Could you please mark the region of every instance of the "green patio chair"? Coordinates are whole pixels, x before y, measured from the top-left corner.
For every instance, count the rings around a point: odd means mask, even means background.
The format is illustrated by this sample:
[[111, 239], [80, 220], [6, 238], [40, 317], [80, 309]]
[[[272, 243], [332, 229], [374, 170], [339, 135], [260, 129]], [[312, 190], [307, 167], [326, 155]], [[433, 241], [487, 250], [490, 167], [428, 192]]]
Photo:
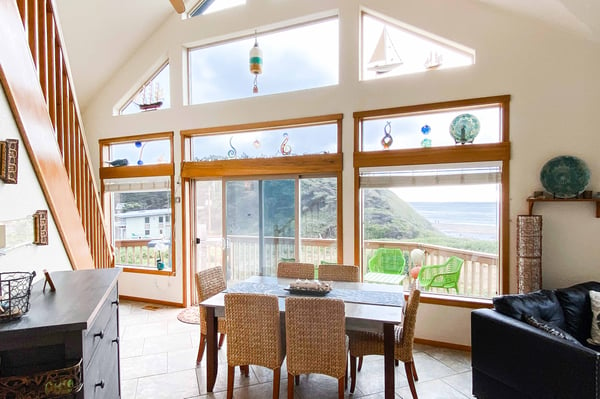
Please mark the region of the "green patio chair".
[[458, 286], [460, 275], [464, 260], [455, 256], [450, 256], [445, 263], [438, 265], [432, 265], [422, 266], [420, 270], [417, 278], [422, 288], [427, 290], [433, 287], [438, 288], [445, 288], [448, 293], [450, 288], [454, 288], [457, 294], [459, 293]]
[[402, 249], [394, 248], [378, 248], [368, 262], [368, 266], [369, 272], [372, 272], [388, 274], [402, 274], [404, 270], [405, 260]]

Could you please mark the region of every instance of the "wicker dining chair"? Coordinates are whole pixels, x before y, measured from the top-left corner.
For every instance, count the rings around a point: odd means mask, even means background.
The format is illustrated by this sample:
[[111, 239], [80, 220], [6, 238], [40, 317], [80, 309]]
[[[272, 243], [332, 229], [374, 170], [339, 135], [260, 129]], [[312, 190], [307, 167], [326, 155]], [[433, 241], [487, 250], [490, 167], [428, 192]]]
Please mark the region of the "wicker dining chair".
[[320, 264], [318, 270], [318, 279], [324, 281], [333, 281], [356, 282], [360, 282], [360, 272], [359, 267], [353, 265], [331, 264]]
[[235, 366], [257, 365], [268, 368], [273, 369], [273, 399], [279, 398], [281, 365], [285, 356], [285, 341], [282, 335], [282, 324], [283, 320], [280, 316], [277, 296], [253, 293], [226, 293], [224, 299], [228, 333], [227, 356], [228, 367], [227, 384], [227, 399], [232, 399], [233, 393]]
[[[196, 282], [198, 301], [201, 302], [213, 296], [226, 289], [226, 282], [224, 277], [223, 270], [220, 266], [198, 271], [195, 276]], [[200, 306], [199, 312], [200, 314], [200, 342], [197, 357], [197, 365], [201, 362], [206, 344], [207, 324], [207, 313], [205, 308]], [[226, 329], [226, 323], [225, 318], [220, 317], [218, 320], [218, 331], [220, 335], [218, 346], [219, 350], [221, 348], [225, 337]]]
[[290, 262], [279, 262], [277, 268], [277, 277], [287, 278], [306, 279], [313, 280], [315, 277], [315, 269], [314, 265], [310, 263]]
[[338, 380], [338, 397], [343, 399], [346, 384], [348, 341], [345, 331], [345, 313], [344, 302], [339, 299], [304, 297], [286, 297], [285, 309], [288, 382], [288, 399], [294, 399], [294, 386], [293, 381], [299, 382], [298, 377], [302, 374], [314, 373], [328, 375]]
[[[405, 308], [402, 326], [395, 327], [395, 335], [394, 358], [404, 363], [407, 378], [413, 399], [418, 399], [414, 382], [419, 380], [414, 363], [413, 354], [413, 344], [417, 313], [420, 297], [420, 291], [413, 287], [410, 294]], [[358, 331], [348, 331], [349, 340], [351, 384], [350, 391], [353, 394], [356, 384], [356, 358], [369, 355], [384, 355], [384, 340], [383, 333], [374, 333]]]

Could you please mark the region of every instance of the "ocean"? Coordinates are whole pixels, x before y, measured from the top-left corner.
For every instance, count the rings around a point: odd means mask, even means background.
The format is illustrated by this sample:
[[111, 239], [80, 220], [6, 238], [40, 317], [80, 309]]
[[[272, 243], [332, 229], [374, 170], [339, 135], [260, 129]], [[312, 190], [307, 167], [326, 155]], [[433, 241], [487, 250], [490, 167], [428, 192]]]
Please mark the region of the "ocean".
[[410, 204], [415, 210], [429, 221], [440, 231], [450, 236], [462, 238], [469, 238], [485, 240], [498, 240], [498, 219], [497, 204], [494, 202], [411, 202]]

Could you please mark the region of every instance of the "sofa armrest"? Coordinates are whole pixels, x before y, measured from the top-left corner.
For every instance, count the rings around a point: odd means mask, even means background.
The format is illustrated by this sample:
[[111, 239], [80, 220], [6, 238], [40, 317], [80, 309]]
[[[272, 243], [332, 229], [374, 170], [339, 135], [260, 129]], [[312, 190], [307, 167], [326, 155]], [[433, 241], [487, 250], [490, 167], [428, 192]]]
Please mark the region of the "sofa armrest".
[[[471, 312], [471, 331], [473, 379], [473, 392], [477, 397], [479, 388], [475, 375], [481, 373], [515, 391], [521, 392], [524, 398], [599, 398], [599, 353], [585, 347], [554, 336], [518, 320], [490, 309], [478, 309]], [[488, 397], [480, 394], [480, 398]]]

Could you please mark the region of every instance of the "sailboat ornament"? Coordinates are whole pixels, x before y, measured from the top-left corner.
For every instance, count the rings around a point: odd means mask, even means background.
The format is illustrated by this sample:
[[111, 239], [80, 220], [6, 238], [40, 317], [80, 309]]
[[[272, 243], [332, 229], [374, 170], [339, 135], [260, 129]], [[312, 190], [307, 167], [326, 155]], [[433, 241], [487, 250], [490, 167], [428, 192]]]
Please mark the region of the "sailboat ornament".
[[373, 71], [379, 74], [387, 73], [403, 64], [403, 62], [398, 53], [385, 26], [384, 26], [376, 47], [367, 66], [368, 70]]

